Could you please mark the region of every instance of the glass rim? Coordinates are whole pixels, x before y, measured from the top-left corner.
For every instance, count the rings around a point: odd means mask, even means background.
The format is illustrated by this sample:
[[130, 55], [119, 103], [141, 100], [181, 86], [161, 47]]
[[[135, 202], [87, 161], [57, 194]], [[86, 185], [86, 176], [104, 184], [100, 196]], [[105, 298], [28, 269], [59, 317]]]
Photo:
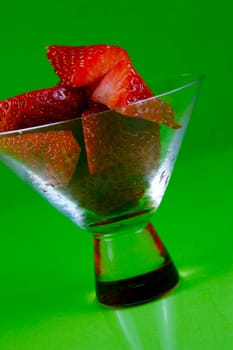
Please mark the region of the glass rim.
[[[188, 77], [192, 78], [197, 77], [191, 81], [181, 85], [175, 88], [170, 89], [164, 92], [148, 98], [134, 102], [130, 104], [114, 108], [108, 110], [95, 113], [85, 116], [85, 118], [90, 118], [94, 116], [106, 114], [114, 112], [118, 112], [118, 113], [126, 107], [131, 106], [135, 106], [146, 103], [147, 101], [151, 101], [177, 92], [182, 90], [199, 84], [203, 82], [204, 78], [204, 74], [182, 73], [184, 74], [178, 74], [159, 77], [152, 81], [165, 81], [169, 79], [182, 78]], [[74, 118], [56, 122], [48, 123], [30, 127], [0, 132], [0, 138], [3, 136], [12, 136], [21, 135], [29, 132], [33, 132], [45, 129], [64, 125], [68, 125], [70, 123], [81, 120], [83, 117], [79, 116], [79, 117]]]

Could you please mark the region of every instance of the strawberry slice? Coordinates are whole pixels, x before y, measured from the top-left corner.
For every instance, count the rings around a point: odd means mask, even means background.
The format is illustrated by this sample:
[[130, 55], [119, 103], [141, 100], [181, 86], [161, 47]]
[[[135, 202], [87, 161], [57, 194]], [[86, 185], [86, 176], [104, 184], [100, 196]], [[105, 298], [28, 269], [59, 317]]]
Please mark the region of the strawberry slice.
[[144, 100], [146, 101], [140, 101], [136, 103], [127, 105], [120, 107], [115, 108], [118, 113], [128, 116], [136, 118], [140, 118], [151, 121], [166, 125], [174, 129], [178, 129], [182, 126], [175, 121], [175, 115], [173, 110], [170, 105], [163, 101], [155, 97]]
[[114, 46], [99, 44], [101, 45], [81, 46], [77, 47], [75, 46], [65, 46], [53, 45], [47, 47], [47, 56], [55, 71], [65, 84], [69, 86], [77, 87], [95, 84], [97, 82], [120, 60], [127, 62], [129, 61], [129, 57], [126, 51], [122, 48], [118, 46]]
[[[52, 45], [47, 48], [47, 56], [55, 71], [61, 79], [63, 84], [74, 87], [87, 86], [86, 93], [91, 96], [92, 100], [101, 104], [106, 105], [109, 109], [128, 105], [154, 96], [154, 94], [135, 70], [126, 51], [122, 48], [118, 46], [102, 45], [80, 46], [66, 46]], [[180, 126], [174, 121], [175, 117], [171, 108], [164, 102], [154, 99], [150, 104], [148, 110], [146, 104], [142, 112], [138, 105], [132, 109], [118, 109], [118, 112], [133, 117], [138, 117], [167, 125], [174, 128], [178, 128]]]
[[71, 131], [49, 131], [47, 132], [43, 132], [32, 134], [24, 134], [12, 136], [6, 136], [0, 139], [0, 151], [12, 157], [21, 163], [43, 179], [46, 183], [47, 186], [58, 187], [66, 187], [71, 180], [79, 158], [81, 149]]
[[[120, 60], [112, 69], [101, 81], [93, 92], [91, 98], [95, 101], [106, 105], [110, 108], [115, 108], [120, 113], [128, 116], [140, 118], [164, 124], [177, 129], [180, 126], [174, 121], [175, 116], [171, 107], [166, 103], [155, 98], [151, 99], [147, 99], [154, 96], [153, 92], [149, 88], [137, 72], [136, 72], [131, 63], [126, 63]], [[140, 102], [135, 104], [134, 103], [140, 101]], [[146, 99], [149, 100], [142, 101]]]
[[[158, 131], [158, 123], [163, 123], [175, 128], [179, 126], [174, 122], [174, 113], [171, 107], [164, 102], [154, 98], [150, 98], [154, 95], [142, 79], [134, 69], [130, 63], [125, 64], [122, 60], [108, 73], [104, 77], [94, 90], [91, 97], [94, 101], [106, 105], [110, 108], [116, 107], [115, 109], [118, 113], [106, 114], [106, 116], [95, 116], [82, 118], [83, 131], [89, 168], [91, 174], [97, 173], [115, 164], [126, 157], [122, 155], [122, 149], [129, 149], [131, 154], [134, 154], [134, 158], [139, 157], [143, 163], [150, 158], [149, 153], [143, 153], [143, 145], [146, 141], [152, 149], [153, 136], [154, 128]], [[137, 143], [138, 149], [135, 148], [134, 152], [130, 149], [133, 141], [135, 145], [136, 141], [131, 139], [130, 132], [126, 135], [124, 128], [121, 125], [121, 120], [119, 113], [128, 116], [135, 118], [132, 125], [132, 133], [137, 135]], [[149, 123], [149, 127], [147, 131], [147, 140], [144, 134], [140, 132], [140, 119], [156, 122], [156, 126], [154, 127]], [[158, 134], [155, 142], [158, 143]], [[153, 167], [153, 162], [150, 166]]]
[[92, 94], [91, 98], [95, 101], [106, 105], [110, 108], [113, 108], [117, 106], [122, 106], [145, 99], [154, 95], [152, 91], [147, 86], [143, 80], [135, 70], [130, 62], [126, 63], [124, 61], [120, 61], [115, 65], [109, 73], [105, 75], [96, 88]]
[[118, 210], [121, 212], [137, 205], [140, 198], [143, 196], [159, 166], [160, 154], [160, 138], [159, 125], [142, 119], [135, 119], [126, 117], [111, 111], [101, 114], [83, 117], [81, 121], [85, 123], [84, 134], [86, 154], [87, 161], [80, 161], [68, 189], [68, 194], [74, 201], [78, 201], [79, 205], [98, 215], [105, 216], [115, 214]]
[[10, 98], [0, 102], [0, 131], [6, 131], [30, 127], [65, 120], [72, 119], [81, 116], [81, 114], [85, 101], [84, 93], [82, 89], [77, 89], [65, 87], [61, 85], [51, 88], [47, 88], [33, 91]]
[[153, 157], [158, 158], [159, 142], [159, 127], [157, 123], [153, 123], [140, 119], [134, 119], [128, 118], [110, 110], [109, 112], [101, 114], [83, 117], [82, 118], [83, 131], [88, 164], [91, 175], [97, 173], [104, 171], [112, 166], [123, 164], [128, 168], [132, 166], [137, 173], [138, 171], [138, 167], [147, 169], [146, 173], [149, 168], [154, 166]]
[[[83, 110], [82, 117], [84, 117], [93, 114], [95, 114], [109, 110], [108, 107], [102, 104], [98, 103], [96, 103], [90, 100], [89, 102], [88, 100], [88, 109], [84, 111]], [[85, 129], [85, 119], [82, 118], [82, 122]]]

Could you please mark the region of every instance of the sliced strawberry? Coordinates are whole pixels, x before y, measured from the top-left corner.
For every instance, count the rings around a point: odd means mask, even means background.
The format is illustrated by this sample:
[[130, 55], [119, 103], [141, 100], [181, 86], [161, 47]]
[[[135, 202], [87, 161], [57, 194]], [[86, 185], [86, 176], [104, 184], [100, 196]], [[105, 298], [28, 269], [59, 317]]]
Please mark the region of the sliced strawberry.
[[148, 166], [152, 166], [151, 162], [151, 158], [158, 154], [159, 135], [158, 131], [159, 129], [158, 124], [149, 122], [139, 119], [132, 119], [118, 114], [113, 111], [110, 111], [105, 113], [91, 116], [82, 117], [82, 121], [85, 145], [89, 169], [91, 174], [99, 173], [114, 165], [122, 163], [127, 163], [127, 167], [132, 166], [129, 164], [133, 163], [133, 168], [137, 162], [137, 164], [142, 170], [145, 166], [145, 162]]
[[[126, 51], [122, 48], [117, 46], [103, 45], [81, 46], [64, 46], [55, 45], [47, 47], [47, 56], [56, 72], [62, 80], [63, 84], [76, 87], [87, 86], [86, 92], [87, 98], [104, 105], [111, 109], [117, 107], [125, 106], [154, 96], [154, 94], [135, 70]], [[138, 105], [131, 109], [118, 109], [119, 113], [134, 117], [134, 116], [160, 123], [162, 123], [174, 128], [180, 127], [174, 122], [175, 117], [173, 111], [166, 103], [159, 100], [150, 101], [149, 109], [146, 105], [142, 113], [140, 108], [135, 112], [135, 108], [139, 107]]]
[[[155, 98], [151, 99], [147, 99], [154, 96], [153, 92], [149, 88], [137, 72], [136, 72], [131, 63], [124, 64], [126, 63], [122, 61], [113, 67], [111, 71], [104, 77], [93, 92], [91, 98], [95, 101], [106, 105], [110, 108], [116, 108], [119, 113], [133, 117], [141, 118], [159, 123], [162, 123], [174, 128], [180, 127], [174, 120], [175, 116], [173, 110], [168, 104]], [[149, 100], [142, 101], [146, 99]]]
[[[152, 127], [151, 123], [147, 131], [148, 139], [145, 139], [144, 134], [139, 132], [140, 118], [158, 123], [163, 123], [173, 127], [178, 127], [174, 120], [174, 114], [172, 108], [164, 102], [154, 98], [150, 98], [154, 95], [144, 82], [142, 78], [138, 75], [130, 63], [125, 64], [122, 60], [108, 73], [104, 77], [95, 89], [91, 96], [92, 100], [106, 105], [110, 108], [116, 107], [117, 113], [107, 114], [104, 116], [93, 116], [90, 118], [82, 118], [83, 129], [88, 162], [91, 174], [102, 171], [107, 168], [118, 163], [122, 156], [122, 149], [130, 149], [132, 142], [129, 132], [127, 136], [124, 129], [121, 125], [121, 119], [118, 113], [126, 115], [131, 117], [135, 117], [132, 127], [132, 132], [138, 135], [137, 142], [138, 150], [135, 149], [135, 157], [139, 157], [142, 160], [150, 159], [149, 153], [142, 154], [144, 142], [150, 143], [153, 142], [153, 131], [155, 127], [158, 131], [158, 126]], [[155, 142], [158, 143], [158, 137]], [[151, 149], [154, 146], [150, 144]], [[136, 144], [136, 139], [133, 143]]]
[[79, 162], [74, 176], [68, 188], [69, 195], [83, 207], [98, 215], [108, 215], [116, 213], [117, 209], [121, 211], [136, 205], [149, 186], [151, 177], [153, 177], [158, 168], [160, 156], [160, 142], [159, 125], [145, 120], [129, 118], [111, 111], [93, 116], [83, 117], [87, 160]]
[[85, 101], [84, 93], [82, 89], [69, 88], [59, 85], [55, 87], [37, 90], [33, 91], [10, 98], [0, 102], [0, 131], [6, 131], [30, 127], [65, 120], [72, 119], [81, 116], [81, 114]]
[[130, 62], [126, 63], [124, 61], [120, 61], [115, 65], [109, 73], [105, 75], [92, 94], [91, 98], [95, 101], [106, 105], [110, 108], [122, 106], [148, 98], [153, 96], [153, 92], [147, 86], [143, 80], [135, 70]]
[[173, 110], [170, 105], [163, 101], [155, 97], [144, 100], [146, 101], [140, 101], [136, 103], [127, 105], [120, 107], [115, 108], [118, 113], [128, 116], [136, 118], [140, 118], [162, 124], [166, 125], [174, 129], [177, 129], [181, 127], [175, 120], [175, 115]]
[[32, 134], [24, 134], [12, 136], [6, 136], [0, 139], [0, 151], [5, 153], [20, 162], [27, 167], [37, 175], [41, 177], [45, 181], [47, 186], [58, 187], [66, 187], [71, 179], [79, 159], [81, 149], [71, 131], [49, 131], [47, 132], [43, 132]]
[[[83, 110], [82, 116], [83, 117], [93, 114], [95, 114], [109, 110], [108, 107], [102, 104], [94, 102], [90, 100], [89, 102], [88, 100], [88, 109], [84, 111]], [[82, 117], [82, 120], [85, 126], [85, 122]]]
[[47, 56], [55, 71], [65, 84], [69, 86], [77, 87], [96, 84], [120, 59], [127, 63], [129, 61], [129, 57], [126, 51], [122, 48], [117, 46], [103, 45], [79, 46], [80, 47], [72, 46], [65, 46], [53, 45], [48, 47], [47, 48]]

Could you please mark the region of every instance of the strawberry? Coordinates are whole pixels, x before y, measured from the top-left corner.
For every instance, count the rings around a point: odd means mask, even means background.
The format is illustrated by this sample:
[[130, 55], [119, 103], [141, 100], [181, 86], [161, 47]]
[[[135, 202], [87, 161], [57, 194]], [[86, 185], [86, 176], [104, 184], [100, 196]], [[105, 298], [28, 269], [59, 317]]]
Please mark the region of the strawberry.
[[110, 108], [113, 108], [117, 106], [122, 106], [141, 100], [148, 98], [153, 96], [153, 92], [147, 86], [143, 80], [135, 70], [130, 62], [126, 63], [123, 61], [119, 61], [103, 78], [97, 86], [92, 94], [91, 98], [95, 101], [106, 105]]
[[181, 127], [180, 124], [176, 123], [175, 119], [175, 115], [173, 110], [170, 105], [163, 101], [155, 97], [154, 97], [144, 100], [146, 101], [140, 101], [136, 103], [123, 106], [115, 108], [118, 113], [128, 116], [136, 118], [140, 118], [151, 121], [166, 125], [174, 129], [177, 129]]
[[[177, 128], [180, 126], [174, 122], [175, 115], [171, 107], [166, 103], [155, 98], [149, 99], [155, 95], [153, 93], [149, 88], [137, 72], [136, 72], [131, 63], [126, 63], [120, 60], [112, 69], [101, 81], [91, 95], [92, 100], [106, 105], [110, 108], [116, 108], [119, 113], [133, 117], [141, 118], [159, 123], [162, 123], [171, 127]], [[134, 103], [139, 101], [139, 103]]]
[[150, 177], [152, 177], [158, 168], [160, 156], [160, 144], [159, 125], [142, 119], [133, 119], [117, 114], [113, 110], [99, 115], [82, 117], [86, 154], [86, 158], [79, 162], [71, 182], [67, 190], [70, 198], [79, 203], [79, 205], [100, 216], [113, 215], [118, 211], [126, 210], [138, 204], [139, 199], [143, 196], [150, 183]]
[[51, 88], [47, 88], [33, 91], [10, 98], [0, 102], [0, 131], [6, 131], [30, 127], [65, 120], [72, 119], [80, 116], [85, 102], [85, 99], [83, 90], [79, 89], [68, 88], [61, 85]]
[[75, 138], [73, 136], [71, 131], [49, 131], [45, 132], [40, 132], [36, 133], [6, 136], [0, 138], [0, 151], [20, 162], [45, 181], [46, 181], [46, 186], [59, 187], [66, 187], [71, 179], [79, 159], [81, 149]]
[[47, 56], [57, 74], [66, 85], [76, 87], [91, 85], [96, 83], [120, 60], [125, 62], [129, 62], [129, 57], [126, 51], [122, 48], [117, 46], [104, 45], [81, 46], [78, 47], [74, 46], [65, 46], [53, 45], [47, 47]]
[[[140, 197], [145, 193], [149, 179], [157, 170], [160, 156], [160, 143], [159, 122], [175, 127], [174, 114], [170, 106], [163, 102], [153, 98], [154, 94], [135, 70], [125, 50], [114, 46], [96, 45], [88, 47], [78, 47], [50, 46], [47, 51], [47, 56], [56, 72], [65, 85], [76, 87], [84, 86], [88, 105], [81, 118], [86, 155], [86, 160], [79, 163], [76, 173], [69, 188], [71, 192], [83, 207], [100, 215], [106, 215], [120, 207], [137, 202]], [[112, 108], [116, 109], [103, 113], [95, 114]], [[137, 108], [143, 100], [143, 108]], [[149, 108], [144, 107], [149, 100]]]
[[[155, 98], [149, 99], [154, 95], [144, 82], [142, 78], [138, 75], [130, 63], [125, 64], [122, 60], [108, 73], [104, 77], [94, 90], [91, 97], [93, 100], [108, 106], [109, 108], [116, 107], [115, 109], [118, 113], [106, 114], [106, 116], [93, 116], [90, 118], [82, 118], [83, 130], [88, 163], [91, 174], [102, 171], [107, 168], [119, 162], [122, 155], [119, 149], [130, 149], [132, 141], [128, 133], [127, 137], [125, 131], [121, 124], [121, 119], [119, 113], [122, 114], [135, 118], [133, 129], [132, 131], [138, 135], [137, 142], [139, 146], [138, 151], [138, 157], [145, 160], [150, 158], [149, 154], [145, 153], [142, 158], [143, 142], [149, 143], [153, 141], [153, 135], [154, 129], [158, 130], [158, 123], [162, 122], [170, 126], [176, 127], [177, 125], [174, 121], [174, 114], [170, 106]], [[155, 127], [150, 124], [151, 132], [149, 128], [146, 140], [144, 134], [140, 132], [140, 118], [150, 121], [157, 122]], [[144, 102], [132, 103], [146, 99]], [[158, 143], [158, 136], [155, 141]]]
[[[64, 46], [55, 45], [47, 47], [47, 56], [55, 71], [61, 79], [63, 84], [75, 87], [86, 86], [86, 90], [87, 98], [104, 105], [106, 105], [109, 109], [128, 105], [154, 96], [153, 92], [149, 88], [134, 68], [126, 51], [122, 48], [118, 46], [103, 45], [81, 46]], [[150, 104], [148, 112], [146, 104], [142, 114], [140, 111], [142, 107], [138, 105], [133, 109], [117, 109], [121, 113], [130, 116], [134, 116], [160, 123], [163, 123], [173, 128], [180, 127], [174, 121], [175, 116], [170, 106], [159, 100], [154, 99]], [[134, 113], [136, 107], [138, 110]]]
[[[157, 123], [153, 123], [139, 119], [133, 119], [122, 116], [113, 111], [109, 111], [109, 112], [101, 114], [83, 117], [82, 118], [83, 131], [84, 135], [85, 147], [89, 169], [91, 174], [98, 173], [104, 171], [110, 167], [117, 165], [121, 166], [122, 165], [128, 167], [133, 166], [136, 172], [140, 171], [144, 172], [143, 168], [147, 172], [149, 168], [154, 166], [153, 158], [158, 159], [159, 147], [159, 127]], [[141, 170], [137, 169], [138, 166]]]
[[[89, 102], [88, 100], [88, 109], [84, 111], [83, 110], [82, 116], [83, 117], [93, 114], [95, 114], [109, 110], [108, 107], [102, 104], [98, 103], [96, 103], [90, 100]], [[82, 117], [82, 122], [85, 124], [84, 120]]]

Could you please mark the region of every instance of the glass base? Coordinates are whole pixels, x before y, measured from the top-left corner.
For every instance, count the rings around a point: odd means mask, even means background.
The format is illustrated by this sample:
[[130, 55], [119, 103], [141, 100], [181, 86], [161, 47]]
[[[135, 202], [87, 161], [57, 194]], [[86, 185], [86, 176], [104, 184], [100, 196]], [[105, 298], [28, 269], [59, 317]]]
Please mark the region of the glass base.
[[94, 239], [95, 249], [96, 292], [97, 298], [101, 304], [113, 307], [124, 307], [136, 305], [151, 301], [160, 297], [167, 293], [175, 287], [179, 280], [178, 272], [167, 251], [152, 225], [150, 224], [139, 232], [117, 233], [110, 235], [96, 235]]
[[169, 292], [169, 291], [175, 287], [179, 280], [179, 277], [176, 269], [172, 261], [168, 261], [165, 265], [158, 269], [148, 273], [134, 277], [123, 280], [108, 282], [104, 282], [96, 281], [96, 291], [99, 302], [103, 304], [111, 306], [120, 307], [131, 306], [144, 303], [158, 298]]

